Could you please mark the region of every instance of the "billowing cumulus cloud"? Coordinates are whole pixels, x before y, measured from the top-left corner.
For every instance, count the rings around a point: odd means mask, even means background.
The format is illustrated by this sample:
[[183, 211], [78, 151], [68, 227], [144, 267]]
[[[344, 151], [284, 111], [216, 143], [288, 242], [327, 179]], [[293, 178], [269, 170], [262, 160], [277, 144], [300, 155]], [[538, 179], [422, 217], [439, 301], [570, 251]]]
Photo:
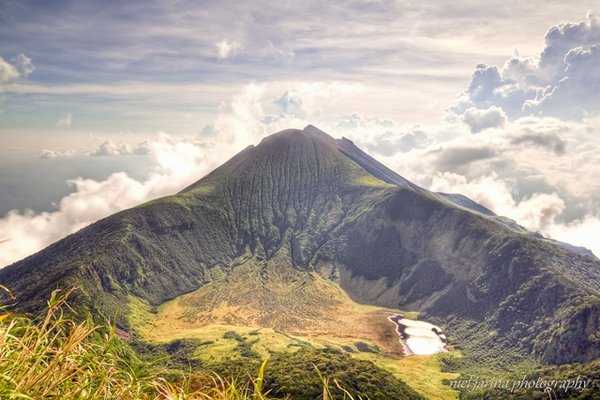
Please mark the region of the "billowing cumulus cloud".
[[363, 116], [357, 113], [351, 115], [340, 117], [340, 120], [336, 124], [333, 132], [349, 138], [369, 152], [376, 156], [390, 157], [416, 149], [421, 149], [427, 146], [431, 141], [425, 129], [419, 125], [407, 126], [402, 126], [392, 119], [372, 118]]
[[530, 133], [526, 133], [513, 137], [509, 142], [514, 145], [532, 145], [547, 149], [557, 155], [563, 155], [566, 151], [566, 145], [565, 141], [555, 134], [549, 133], [550, 134], [532, 132]]
[[538, 58], [522, 58], [517, 55], [509, 59], [502, 68], [480, 64], [473, 74], [470, 84], [453, 110], [460, 114], [473, 107], [480, 109], [488, 109], [493, 106], [500, 107], [512, 119], [527, 115], [553, 116], [570, 119], [580, 119], [600, 110], [600, 97], [597, 92], [600, 85], [600, 19], [590, 12], [584, 21], [577, 23], [564, 23], [550, 28], [545, 38], [545, 47]]
[[545, 37], [545, 46], [538, 57], [521, 57], [517, 52], [501, 66], [478, 64], [468, 86], [451, 109], [450, 118], [464, 122], [473, 134], [490, 128], [490, 133], [472, 136], [460, 131], [453, 139], [443, 141], [438, 136], [434, 143], [396, 164], [402, 171], [423, 170], [434, 164], [440, 173], [432, 178], [426, 174], [419, 176], [419, 183], [434, 190], [464, 193], [501, 215], [508, 216], [527, 228], [569, 243], [587, 247], [600, 256], [600, 245], [591, 238], [599, 234], [600, 198], [594, 172], [600, 170], [600, 132], [598, 119], [600, 108], [600, 18], [590, 13], [583, 21], [575, 23], [567, 22], [551, 27]]
[[[504, 78], [501, 70], [498, 67], [479, 64], [474, 72], [468, 88], [460, 98], [458, 103], [452, 108], [456, 113], [461, 114], [470, 109], [489, 109], [492, 107], [500, 107], [509, 117], [517, 117], [523, 115], [522, 108], [524, 103], [528, 100], [534, 99], [539, 89], [528, 84], [528, 80], [524, 80], [521, 84], [518, 80]], [[513, 65], [511, 73], [518, 69], [514, 67], [515, 61], [510, 59], [507, 65]]]
[[369, 142], [365, 143], [365, 148], [375, 154], [386, 156], [393, 156], [399, 153], [404, 153], [415, 149], [424, 147], [428, 141], [428, 137], [426, 133], [418, 128], [406, 132], [395, 133], [397, 132], [387, 130], [382, 133], [377, 134], [371, 137]]
[[474, 163], [481, 160], [487, 160], [496, 156], [497, 154], [496, 150], [489, 146], [482, 145], [480, 146], [453, 146], [447, 147], [442, 150], [434, 150], [431, 154], [435, 156], [435, 165], [437, 170], [442, 171], [454, 171], [465, 165]]
[[[474, 135], [459, 125], [449, 125], [437, 133], [428, 127], [429, 144], [399, 158], [390, 157], [387, 161], [410, 177], [416, 171], [424, 171], [423, 176], [416, 178], [425, 186], [429, 185], [431, 175], [437, 171], [460, 173], [472, 179], [494, 172], [502, 178], [510, 179], [512, 185], [518, 186], [520, 181], [536, 177], [536, 181], [540, 181], [539, 177], [543, 177], [548, 182], [546, 186], [561, 185], [572, 191], [592, 195], [591, 187], [597, 187], [587, 174], [576, 176], [578, 168], [588, 170], [600, 167], [600, 157], [592, 156], [592, 152], [598, 145], [600, 141], [594, 138], [595, 130], [586, 124], [562, 121], [552, 118], [525, 117], [506, 123], [505, 127], [486, 134]], [[454, 132], [455, 136], [447, 139], [447, 131]]]
[[486, 109], [480, 109], [473, 107], [467, 109], [462, 116], [463, 120], [469, 127], [472, 133], [477, 133], [490, 128], [500, 128], [505, 126], [507, 119], [506, 115], [500, 107], [492, 106]]
[[600, 39], [598, 43], [588, 48], [578, 47], [570, 50], [564, 57], [564, 74], [556, 84], [545, 88], [535, 99], [526, 101], [524, 105], [524, 111], [549, 115], [556, 115], [571, 118], [582, 118], [591, 113], [600, 111], [600, 97], [598, 91], [600, 87]]
[[590, 46], [600, 43], [600, 18], [592, 12], [588, 12], [585, 20], [578, 22], [567, 22], [551, 27], [546, 34], [545, 39], [545, 47], [540, 57], [540, 66], [545, 69], [550, 69], [550, 71], [560, 75], [560, 68], [564, 60], [564, 56], [572, 49], [582, 46]]

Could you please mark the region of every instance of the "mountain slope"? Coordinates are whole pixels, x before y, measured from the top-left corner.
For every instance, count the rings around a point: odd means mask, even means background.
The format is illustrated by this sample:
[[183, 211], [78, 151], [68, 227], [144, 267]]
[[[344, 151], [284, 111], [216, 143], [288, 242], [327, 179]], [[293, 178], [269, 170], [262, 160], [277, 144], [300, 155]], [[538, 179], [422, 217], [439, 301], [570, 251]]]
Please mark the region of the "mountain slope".
[[[256, 264], [279, 257], [287, 267], [304, 274], [316, 273], [340, 285], [356, 302], [415, 311], [449, 328], [458, 344], [507, 348], [554, 363], [591, 360], [600, 356], [600, 263], [533, 234], [497, 216], [462, 195], [432, 193], [413, 184], [374, 160], [346, 139], [336, 140], [311, 125], [302, 130], [287, 130], [267, 137], [257, 146], [251, 146], [202, 179], [176, 195], [159, 199], [108, 217], [1, 271], [0, 282], [12, 288], [22, 309], [37, 310], [54, 287], [81, 286], [77, 305], [117, 320], [126, 330], [131, 325], [125, 305], [131, 295], [153, 307], [205, 286], [223, 276], [227, 277], [250, 257]], [[286, 311], [293, 317], [295, 309], [288, 303]]]

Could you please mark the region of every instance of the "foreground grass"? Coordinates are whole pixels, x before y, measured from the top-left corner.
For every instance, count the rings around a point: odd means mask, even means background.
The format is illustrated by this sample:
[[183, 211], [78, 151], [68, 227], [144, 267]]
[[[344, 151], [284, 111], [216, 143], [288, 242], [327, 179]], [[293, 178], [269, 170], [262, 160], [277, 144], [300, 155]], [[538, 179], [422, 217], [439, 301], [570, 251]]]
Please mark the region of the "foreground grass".
[[43, 319], [36, 321], [0, 310], [0, 399], [40, 399], [45, 398], [72, 399], [206, 399], [241, 400], [245, 399], [266, 400], [267, 396], [262, 390], [265, 362], [260, 368], [252, 385], [240, 385], [233, 381], [228, 381], [216, 375], [204, 380], [210, 383], [200, 388], [192, 388], [192, 376], [174, 376], [167, 371], [140, 361], [120, 339], [110, 327], [95, 325], [89, 321], [75, 322], [65, 316], [67, 294], [56, 293], [49, 301], [47, 311]]
[[[273, 370], [279, 386], [268, 385], [272, 379], [267, 371], [267, 361], [259, 361], [241, 366], [246, 369], [251, 368], [245, 376], [229, 379], [212, 372], [197, 372], [171, 368], [164, 359], [154, 363], [141, 358], [127, 343], [119, 338], [115, 329], [109, 326], [95, 324], [90, 320], [80, 322], [69, 317], [73, 312], [66, 303], [69, 293], [55, 292], [49, 301], [46, 313], [38, 320], [10, 313], [5, 307], [0, 307], [0, 399], [122, 399], [259, 400], [303, 398], [330, 400], [341, 399], [358, 400], [363, 398], [351, 378], [367, 372], [366, 386], [373, 392], [382, 393], [374, 398], [388, 398], [387, 392], [400, 394], [396, 398], [416, 399], [421, 398], [403, 384], [383, 374], [369, 364], [356, 364], [355, 369], [342, 372], [331, 368], [337, 364], [331, 361], [346, 357], [335, 352], [324, 358], [317, 352], [310, 357], [281, 355], [273, 360], [273, 365], [281, 365], [287, 372]], [[303, 382], [302, 387], [310, 386], [310, 398], [304, 391], [294, 392], [298, 382]], [[338, 377], [350, 379], [349, 389], [339, 382]], [[313, 368], [313, 374], [295, 373], [299, 371], [309, 372]]]
[[429, 400], [457, 400], [459, 397], [459, 393], [446, 384], [446, 381], [457, 379], [460, 375], [457, 373], [451, 373], [442, 371], [440, 360], [441, 355], [427, 356], [415, 356], [405, 357], [398, 359], [387, 359], [377, 354], [367, 353], [357, 353], [354, 357], [361, 359], [373, 361], [378, 365], [400, 378], [416, 391]]

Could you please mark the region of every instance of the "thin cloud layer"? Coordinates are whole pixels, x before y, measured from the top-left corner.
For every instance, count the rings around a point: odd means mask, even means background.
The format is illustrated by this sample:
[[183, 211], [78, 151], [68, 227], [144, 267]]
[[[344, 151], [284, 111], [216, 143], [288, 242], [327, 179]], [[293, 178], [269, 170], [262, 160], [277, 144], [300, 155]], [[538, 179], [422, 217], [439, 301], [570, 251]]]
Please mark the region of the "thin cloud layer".
[[39, 155], [40, 159], [51, 159], [65, 157], [69, 157], [75, 154], [75, 152], [71, 150], [55, 150], [43, 149], [40, 153]]
[[146, 155], [151, 154], [151, 144], [145, 141], [134, 146], [124, 143], [115, 143], [109, 140], [100, 144], [97, 149], [89, 153], [90, 156], [112, 156], [135, 155]]

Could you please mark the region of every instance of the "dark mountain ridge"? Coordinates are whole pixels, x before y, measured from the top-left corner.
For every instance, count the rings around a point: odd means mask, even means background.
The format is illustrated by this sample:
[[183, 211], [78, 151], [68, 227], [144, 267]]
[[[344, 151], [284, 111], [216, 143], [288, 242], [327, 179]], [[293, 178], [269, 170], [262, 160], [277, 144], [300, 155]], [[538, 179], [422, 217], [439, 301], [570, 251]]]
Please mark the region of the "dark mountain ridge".
[[338, 283], [355, 300], [364, 303], [416, 311], [455, 332], [455, 341], [509, 349], [552, 363], [587, 361], [600, 357], [600, 262], [519, 228], [467, 198], [457, 194], [434, 193], [418, 187], [367, 155], [347, 139], [336, 140], [311, 125], [303, 129], [278, 132], [247, 148], [202, 179], [177, 194], [156, 200], [105, 218], [31, 256], [0, 271], [0, 282], [12, 289], [22, 310], [36, 311], [55, 287], [80, 286], [76, 305], [114, 319], [125, 329], [130, 325], [123, 306], [132, 294], [155, 306], [211, 282], [216, 274], [228, 274], [245, 256], [264, 261], [284, 253], [291, 269], [317, 273]]

